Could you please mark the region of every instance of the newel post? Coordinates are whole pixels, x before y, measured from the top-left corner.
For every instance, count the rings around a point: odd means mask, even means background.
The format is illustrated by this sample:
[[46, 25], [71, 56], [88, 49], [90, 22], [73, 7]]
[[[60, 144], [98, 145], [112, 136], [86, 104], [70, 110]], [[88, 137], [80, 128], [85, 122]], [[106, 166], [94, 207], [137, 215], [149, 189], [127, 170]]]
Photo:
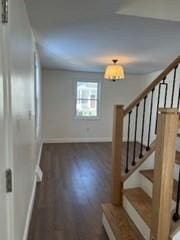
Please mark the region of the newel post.
[[158, 120], [158, 126], [156, 147], [155, 156], [154, 180], [153, 191], [152, 217], [151, 240], [168, 240], [169, 238], [171, 218], [171, 207], [173, 187], [173, 172], [175, 160], [176, 148], [176, 138], [178, 122], [178, 109], [160, 109]]
[[123, 139], [123, 124], [124, 112], [123, 105], [115, 105], [114, 108], [113, 130], [112, 147], [112, 204], [115, 205], [119, 206], [122, 205], [122, 199], [123, 185], [121, 179], [121, 165], [122, 159]]

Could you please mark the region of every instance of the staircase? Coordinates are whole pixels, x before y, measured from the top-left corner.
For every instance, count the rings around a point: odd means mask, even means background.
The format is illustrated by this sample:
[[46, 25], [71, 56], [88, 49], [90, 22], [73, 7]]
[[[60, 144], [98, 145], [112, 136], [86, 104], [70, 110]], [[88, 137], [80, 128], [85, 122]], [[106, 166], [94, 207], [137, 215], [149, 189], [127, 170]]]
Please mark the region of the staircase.
[[178, 68], [180, 61], [180, 57], [177, 57], [126, 109], [121, 105], [115, 106], [114, 111], [113, 141], [112, 150], [112, 202], [107, 204], [102, 204], [103, 212], [103, 224], [110, 240], [166, 240], [170, 239], [175, 240], [180, 240], [180, 216], [179, 212], [180, 188], [180, 153], [176, 150], [178, 140], [180, 144], [180, 134], [177, 132], [180, 127], [179, 113], [180, 101], [180, 73]]

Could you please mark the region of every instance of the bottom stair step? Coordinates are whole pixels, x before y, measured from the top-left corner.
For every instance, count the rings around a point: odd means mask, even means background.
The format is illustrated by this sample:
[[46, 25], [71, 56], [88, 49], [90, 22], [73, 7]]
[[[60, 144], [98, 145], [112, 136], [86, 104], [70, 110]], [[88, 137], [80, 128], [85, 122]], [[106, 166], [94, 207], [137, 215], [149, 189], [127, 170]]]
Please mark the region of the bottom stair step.
[[[103, 211], [103, 219], [104, 217], [103, 223], [110, 240], [112, 239], [115, 240], [144, 240], [144, 239], [134, 224], [130, 219], [124, 209], [120, 207], [116, 207], [111, 204], [104, 204], [102, 205]], [[110, 230], [109, 228], [110, 226]]]
[[134, 188], [132, 189], [127, 189], [124, 191], [124, 195], [128, 200], [131, 204], [136, 210], [141, 217], [148, 226], [149, 227], [151, 226], [151, 222], [152, 204], [152, 199], [140, 188]]

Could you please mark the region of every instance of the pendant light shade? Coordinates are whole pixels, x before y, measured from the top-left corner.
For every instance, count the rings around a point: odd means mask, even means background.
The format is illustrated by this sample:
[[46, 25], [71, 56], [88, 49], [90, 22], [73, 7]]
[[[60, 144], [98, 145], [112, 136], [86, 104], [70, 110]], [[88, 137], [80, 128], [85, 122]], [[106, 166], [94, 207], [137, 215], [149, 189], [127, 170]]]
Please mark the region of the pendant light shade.
[[105, 72], [104, 77], [105, 79], [114, 81], [124, 79], [125, 75], [124, 73], [124, 69], [122, 65], [121, 67], [121, 65], [117, 64], [118, 60], [112, 60], [113, 64], [107, 66]]

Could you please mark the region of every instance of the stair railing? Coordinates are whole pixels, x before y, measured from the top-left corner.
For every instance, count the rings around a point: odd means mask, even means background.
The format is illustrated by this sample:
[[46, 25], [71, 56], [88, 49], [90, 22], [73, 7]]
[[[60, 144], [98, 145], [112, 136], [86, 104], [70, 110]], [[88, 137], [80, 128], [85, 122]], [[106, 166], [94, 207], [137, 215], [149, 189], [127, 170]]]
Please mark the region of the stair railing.
[[153, 188], [152, 207], [152, 216], [151, 221], [152, 219], [151, 228], [151, 240], [167, 240], [169, 239], [171, 220], [171, 207], [173, 191], [173, 177], [175, 160], [176, 150], [176, 139], [178, 124], [178, 120], [179, 114], [177, 109], [161, 109], [159, 114], [157, 128], [157, 138], [155, 154], [154, 180]]
[[[127, 143], [126, 160], [125, 168], [125, 172], [127, 175], [131, 167], [136, 165], [136, 157], [138, 160], [143, 158], [145, 153], [149, 151], [154, 144], [151, 146], [156, 137], [157, 129], [158, 114], [158, 110], [160, 107], [169, 108], [179, 108], [180, 100], [180, 79], [177, 79], [177, 71], [180, 61], [180, 57], [178, 57], [139, 95], [124, 111], [124, 117], [127, 118], [127, 133], [125, 134]], [[130, 149], [131, 140], [134, 144], [133, 149], [133, 156], [130, 160], [129, 147]], [[140, 148], [137, 147], [137, 142], [141, 143], [140, 144]], [[134, 113], [134, 121], [131, 119]], [[172, 73], [172, 76], [168, 76]], [[139, 137], [137, 134], [138, 131]]]
[[[158, 112], [160, 107], [169, 108], [179, 108], [180, 100], [180, 79], [177, 78], [177, 72], [180, 61], [180, 56], [179, 56], [132, 102], [125, 108], [121, 105], [114, 106], [114, 119], [113, 132], [112, 155], [112, 203], [115, 205], [121, 205], [122, 201], [123, 183], [142, 162], [146, 160], [149, 155], [155, 150], [155, 143], [157, 130]], [[126, 141], [126, 152], [123, 152], [123, 142]]]

